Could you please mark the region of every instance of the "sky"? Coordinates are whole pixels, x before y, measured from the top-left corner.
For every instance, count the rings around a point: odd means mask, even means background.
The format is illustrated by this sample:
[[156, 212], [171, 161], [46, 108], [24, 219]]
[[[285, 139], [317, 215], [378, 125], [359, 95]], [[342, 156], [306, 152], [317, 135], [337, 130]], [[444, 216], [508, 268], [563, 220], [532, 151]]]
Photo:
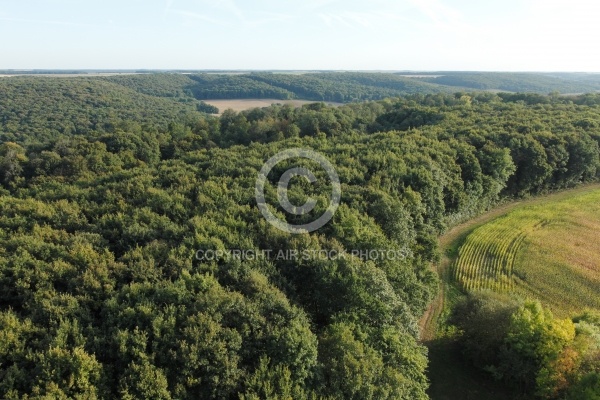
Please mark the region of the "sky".
[[466, 70], [497, 71], [569, 71], [600, 72], [600, 1], [591, 0], [255, 0], [0, 0], [0, 69], [137, 69], [346, 70], [407, 70], [430, 71]]

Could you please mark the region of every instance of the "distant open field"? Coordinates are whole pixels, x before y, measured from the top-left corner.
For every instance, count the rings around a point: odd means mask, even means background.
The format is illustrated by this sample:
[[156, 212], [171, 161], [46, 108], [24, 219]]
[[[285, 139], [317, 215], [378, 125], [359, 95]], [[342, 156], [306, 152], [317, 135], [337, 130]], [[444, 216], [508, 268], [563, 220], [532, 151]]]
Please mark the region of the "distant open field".
[[60, 78], [91, 77], [106, 77], [122, 75], [139, 75], [139, 73], [130, 72], [120, 72], [116, 73], [109, 72], [105, 73], [70, 73], [42, 74], [6, 74], [0, 74], [0, 78], [19, 77], [24, 77], [22, 76], [31, 77], [45, 77]]
[[[207, 103], [217, 107], [221, 113], [227, 109], [232, 109], [237, 112], [259, 107], [267, 107], [275, 103], [286, 104], [290, 104], [296, 107], [299, 107], [305, 104], [315, 103], [314, 101], [296, 100], [261, 99], [240, 99], [224, 100], [221, 99], [217, 100], [203, 100]], [[327, 104], [339, 106], [342, 103], [337, 103], [327, 102]]]
[[537, 298], [552, 309], [557, 315], [568, 316], [587, 307], [600, 308], [600, 189], [596, 186], [582, 192], [574, 192], [571, 196], [547, 199], [520, 207], [474, 230], [460, 247], [453, 274], [460, 286], [468, 291], [485, 290], [518, 294], [524, 297]]

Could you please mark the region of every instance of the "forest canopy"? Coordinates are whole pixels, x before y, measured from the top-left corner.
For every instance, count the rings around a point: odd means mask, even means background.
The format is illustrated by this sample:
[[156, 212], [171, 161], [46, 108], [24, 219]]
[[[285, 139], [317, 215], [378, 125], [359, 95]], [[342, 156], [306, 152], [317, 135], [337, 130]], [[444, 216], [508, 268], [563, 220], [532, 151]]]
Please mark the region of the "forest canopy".
[[[453, 225], [492, 207], [503, 199], [529, 196], [597, 180], [600, 175], [600, 95], [562, 96], [480, 93], [418, 94], [333, 107], [318, 102], [297, 108], [283, 104], [238, 113], [227, 109], [219, 118], [197, 111], [203, 86], [221, 78], [169, 76], [168, 81], [153, 77], [147, 86], [135, 77], [101, 78], [9, 78], [0, 81], [0, 398], [103, 398], [153, 399], [233, 398], [426, 399], [427, 350], [419, 342], [417, 322], [436, 292], [437, 278], [429, 266], [439, 258], [436, 237]], [[323, 154], [335, 167], [342, 183], [342, 202], [332, 221], [316, 232], [294, 235], [279, 231], [262, 218], [254, 196], [255, 177], [266, 160], [287, 148], [308, 148]], [[342, 96], [341, 101], [368, 98], [375, 85], [372, 75], [347, 74], [306, 90], [294, 77], [260, 74], [242, 78], [252, 94], [285, 96], [303, 90]], [[312, 250], [395, 249], [407, 255], [402, 259], [373, 261], [359, 258], [291, 260], [257, 259], [198, 260], [197, 250]], [[304, 186], [291, 185], [290, 198], [306, 198]], [[402, 87], [404, 80], [390, 78], [385, 87]], [[364, 85], [366, 92], [352, 92], [354, 85]], [[276, 81], [278, 93], [266, 91]]]

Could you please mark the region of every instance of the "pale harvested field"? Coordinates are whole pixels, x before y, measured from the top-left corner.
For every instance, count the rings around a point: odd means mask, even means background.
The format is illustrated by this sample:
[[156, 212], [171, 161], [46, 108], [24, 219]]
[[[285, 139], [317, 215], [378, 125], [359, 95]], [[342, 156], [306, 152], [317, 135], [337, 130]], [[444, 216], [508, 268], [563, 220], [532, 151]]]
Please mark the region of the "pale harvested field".
[[[296, 107], [299, 107], [305, 104], [315, 103], [315, 101], [295, 100], [262, 99], [242, 99], [224, 100], [218, 99], [220, 100], [203, 100], [207, 103], [216, 106], [221, 113], [227, 109], [231, 109], [237, 112], [254, 108], [267, 107], [271, 106], [273, 104], [289, 104]], [[341, 103], [337, 103], [327, 102], [327, 104], [337, 106], [341, 105]]]
[[129, 72], [120, 72], [116, 73], [109, 72], [105, 73], [89, 73], [71, 74], [65, 73], [45, 74], [39, 73], [41, 74], [18, 74], [20, 73], [12, 74], [0, 74], [0, 78], [17, 77], [24, 77], [22, 76], [31, 77], [47, 77], [62, 78], [85, 77], [107, 77], [121, 75], [143, 75], [143, 73]]

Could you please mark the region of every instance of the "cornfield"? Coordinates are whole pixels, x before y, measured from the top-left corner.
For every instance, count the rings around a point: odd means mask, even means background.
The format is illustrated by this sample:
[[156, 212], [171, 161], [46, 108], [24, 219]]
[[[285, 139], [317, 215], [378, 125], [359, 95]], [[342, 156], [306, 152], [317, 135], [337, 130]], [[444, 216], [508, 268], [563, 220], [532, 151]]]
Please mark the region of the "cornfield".
[[562, 315], [588, 307], [600, 308], [600, 217], [600, 190], [582, 192], [552, 201], [543, 199], [532, 205], [517, 208], [507, 214], [476, 229], [469, 234], [459, 250], [457, 259], [453, 265], [453, 276], [460, 287], [466, 291], [488, 290], [539, 299]]

